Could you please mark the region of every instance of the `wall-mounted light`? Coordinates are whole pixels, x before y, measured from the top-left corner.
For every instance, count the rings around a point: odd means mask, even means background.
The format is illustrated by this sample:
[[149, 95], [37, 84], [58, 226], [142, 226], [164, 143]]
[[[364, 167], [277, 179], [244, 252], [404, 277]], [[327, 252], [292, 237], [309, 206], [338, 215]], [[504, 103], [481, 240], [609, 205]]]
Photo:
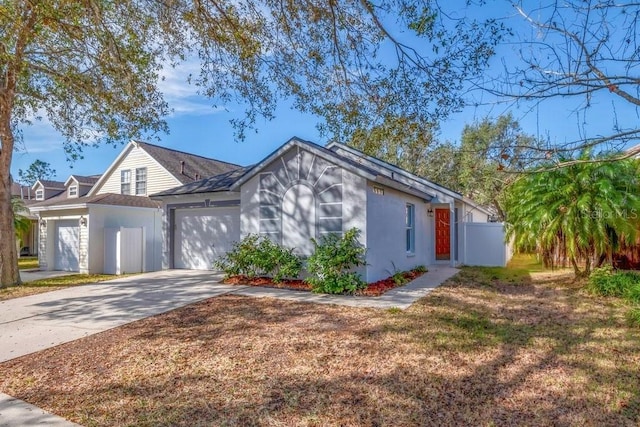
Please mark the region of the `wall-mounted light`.
[[79, 220], [80, 227], [81, 226], [86, 226], [87, 224], [87, 219], [83, 216], [81, 216]]
[[40, 227], [42, 228], [46, 227], [46, 225], [47, 223], [45, 219], [41, 219], [40, 222]]
[[427, 213], [429, 217], [433, 217], [434, 213], [433, 208], [429, 208], [427, 211]]

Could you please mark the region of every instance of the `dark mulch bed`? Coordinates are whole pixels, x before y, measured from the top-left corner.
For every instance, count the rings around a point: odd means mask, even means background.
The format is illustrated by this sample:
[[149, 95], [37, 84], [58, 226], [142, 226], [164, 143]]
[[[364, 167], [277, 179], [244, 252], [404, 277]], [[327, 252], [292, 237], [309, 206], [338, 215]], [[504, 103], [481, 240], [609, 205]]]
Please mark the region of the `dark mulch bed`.
[[[304, 291], [312, 291], [311, 284], [303, 280], [297, 280], [289, 279], [278, 282], [274, 282], [270, 277], [251, 277], [240, 275], [236, 275], [225, 279], [222, 283], [236, 285], [244, 285], [262, 287], [286, 289]], [[400, 284], [396, 283], [392, 277], [370, 283], [363, 289], [356, 291], [355, 295], [364, 296], [380, 296], [392, 289], [401, 286], [421, 276], [425, 272], [413, 271], [403, 272], [406, 283]]]

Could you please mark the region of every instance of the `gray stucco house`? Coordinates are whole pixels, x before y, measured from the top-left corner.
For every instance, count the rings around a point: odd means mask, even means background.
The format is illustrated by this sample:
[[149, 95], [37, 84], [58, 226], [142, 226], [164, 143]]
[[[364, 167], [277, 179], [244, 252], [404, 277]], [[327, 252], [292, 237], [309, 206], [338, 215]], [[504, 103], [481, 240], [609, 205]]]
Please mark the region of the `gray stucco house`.
[[407, 270], [418, 265], [446, 264], [505, 265], [511, 254], [505, 243], [503, 225], [489, 222], [491, 212], [459, 194], [345, 145], [334, 143], [324, 147], [297, 138], [293, 138], [257, 164], [249, 167], [241, 167], [153, 194], [150, 198], [162, 202], [163, 226], [162, 268], [211, 269], [215, 259], [229, 250], [234, 242], [251, 233], [264, 235], [307, 256], [314, 249], [309, 239], [328, 233], [341, 233], [353, 227], [361, 230], [361, 243], [367, 247], [367, 265], [362, 273], [365, 280], [371, 282], [388, 276], [393, 269]]

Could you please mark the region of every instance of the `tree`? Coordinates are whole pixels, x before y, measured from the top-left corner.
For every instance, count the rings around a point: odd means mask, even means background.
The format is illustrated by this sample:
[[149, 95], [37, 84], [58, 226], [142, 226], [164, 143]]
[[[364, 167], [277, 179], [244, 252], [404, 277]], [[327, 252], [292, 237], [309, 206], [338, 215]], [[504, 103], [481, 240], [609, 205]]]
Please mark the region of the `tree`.
[[[565, 159], [573, 152], [588, 148], [604, 151], [623, 150], [626, 144], [637, 140], [640, 135], [640, 130], [634, 113], [617, 116], [616, 110], [629, 106], [634, 107], [640, 106], [640, 97], [637, 90], [639, 79], [636, 71], [640, 63], [640, 44], [638, 2], [615, 2], [607, 0], [572, 0], [566, 1], [548, 0], [534, 5], [521, 1], [512, 2], [513, 7], [526, 26], [519, 39], [514, 40], [521, 61], [505, 61], [504, 73], [494, 79], [480, 83], [484, 88], [506, 100], [543, 108], [556, 99], [561, 99], [573, 108], [578, 116], [575, 139], [554, 144], [538, 151], [535, 161], [544, 160], [552, 156]], [[589, 121], [588, 114], [596, 104], [612, 105], [609, 110], [612, 126], [611, 133], [588, 134], [582, 126]], [[640, 152], [640, 146], [631, 151], [619, 152], [618, 158], [630, 157]]]
[[532, 157], [532, 152], [537, 152], [538, 145], [534, 137], [524, 134], [518, 123], [510, 114], [498, 117], [494, 122], [487, 117], [478, 123], [465, 126], [463, 130], [455, 172], [456, 171], [458, 184], [457, 189], [464, 195], [473, 199], [481, 204], [493, 207], [500, 219], [504, 219], [504, 192], [508, 185], [515, 180], [518, 174], [524, 171], [526, 166], [532, 166], [522, 160]]
[[31, 186], [38, 180], [50, 180], [54, 178], [56, 174], [56, 170], [52, 168], [50, 164], [46, 162], [39, 160], [35, 160], [28, 168], [25, 172], [20, 168], [18, 174], [22, 183], [26, 185]]
[[[576, 277], [589, 276], [592, 264], [598, 260], [610, 259], [621, 242], [635, 243], [640, 205], [640, 182], [638, 164], [634, 158], [616, 162], [604, 161], [613, 156], [592, 157], [588, 151], [574, 159], [561, 159], [565, 161], [577, 160], [582, 161], [562, 168], [545, 169], [545, 164], [540, 171], [523, 175], [509, 187], [506, 206], [508, 236], [515, 237], [516, 246], [535, 247], [540, 252], [546, 265], [553, 264], [557, 258], [567, 257], [574, 269]], [[590, 160], [602, 160], [597, 163]]]
[[[0, 116], [0, 212], [10, 212], [10, 186], [9, 171], [20, 128], [44, 115], [65, 138], [65, 149], [72, 160], [82, 157], [82, 148], [89, 144], [114, 144], [168, 130], [162, 118], [169, 110], [157, 86], [163, 67], [196, 56], [202, 72], [188, 78], [217, 103], [241, 102], [245, 107], [245, 117], [234, 122], [240, 139], [258, 116], [272, 118], [280, 99], [292, 99], [295, 108], [320, 116], [324, 134], [345, 140], [357, 129], [370, 129], [384, 122], [386, 116], [411, 117], [421, 123], [434, 123], [462, 105], [460, 94], [466, 78], [484, 69], [504, 31], [503, 25], [493, 20], [479, 21], [463, 16], [450, 19], [437, 3], [408, 0], [300, 2], [282, 2], [270, 0], [122, 0], [54, 1], [8, 0], [0, 4]], [[17, 257], [12, 245], [0, 245], [0, 287], [18, 282]], [[8, 215], [0, 215], [0, 242], [13, 233], [13, 224]]]

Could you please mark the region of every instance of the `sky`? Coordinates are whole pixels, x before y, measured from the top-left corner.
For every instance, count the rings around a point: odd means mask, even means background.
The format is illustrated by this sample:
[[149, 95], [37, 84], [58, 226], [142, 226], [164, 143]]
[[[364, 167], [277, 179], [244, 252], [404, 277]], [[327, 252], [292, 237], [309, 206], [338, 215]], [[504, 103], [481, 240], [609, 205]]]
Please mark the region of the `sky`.
[[[291, 109], [291, 101], [283, 100], [276, 111], [276, 118], [270, 121], [258, 120], [256, 133], [249, 131], [244, 141], [236, 141], [229, 120], [243, 116], [241, 106], [212, 107], [213, 101], [197, 95], [197, 89], [186, 82], [187, 76], [197, 70], [198, 64], [190, 61], [176, 69], [165, 69], [165, 80], [159, 85], [173, 111], [166, 119], [171, 132], [160, 135], [160, 141], [149, 141], [167, 147], [242, 165], [248, 165], [256, 163], [294, 136], [321, 144], [327, 143], [315, 128], [320, 118]], [[468, 107], [442, 123], [438, 140], [459, 141], [464, 126], [480, 120], [486, 116], [493, 117], [510, 112], [520, 123], [524, 132], [536, 136], [550, 138], [552, 142], [575, 141], [580, 135], [579, 129], [587, 126], [591, 135], [606, 134], [611, 131], [615, 116], [632, 121], [638, 121], [638, 112], [626, 102], [622, 102], [613, 94], [601, 93], [592, 100], [592, 106], [586, 119], [576, 117], [576, 109], [582, 100], [564, 100], [546, 101], [536, 108], [529, 105], [518, 106], [511, 103], [495, 103], [490, 95], [481, 95], [486, 104], [480, 107]], [[47, 122], [43, 120], [23, 129], [24, 149], [14, 153], [11, 171], [13, 176], [17, 178], [19, 169], [26, 169], [36, 158], [48, 162], [57, 171], [56, 178], [64, 182], [70, 174], [89, 175], [103, 173], [121, 151], [122, 147], [104, 146], [84, 149], [84, 159], [71, 163], [67, 161], [62, 145], [62, 139]], [[522, 19], [515, 17], [513, 11], [491, 2], [485, 9], [487, 15], [512, 17], [507, 24], [526, 30]], [[516, 56], [514, 45], [504, 45], [499, 48], [490, 68], [494, 71], [500, 68], [503, 62], [513, 60]]]

